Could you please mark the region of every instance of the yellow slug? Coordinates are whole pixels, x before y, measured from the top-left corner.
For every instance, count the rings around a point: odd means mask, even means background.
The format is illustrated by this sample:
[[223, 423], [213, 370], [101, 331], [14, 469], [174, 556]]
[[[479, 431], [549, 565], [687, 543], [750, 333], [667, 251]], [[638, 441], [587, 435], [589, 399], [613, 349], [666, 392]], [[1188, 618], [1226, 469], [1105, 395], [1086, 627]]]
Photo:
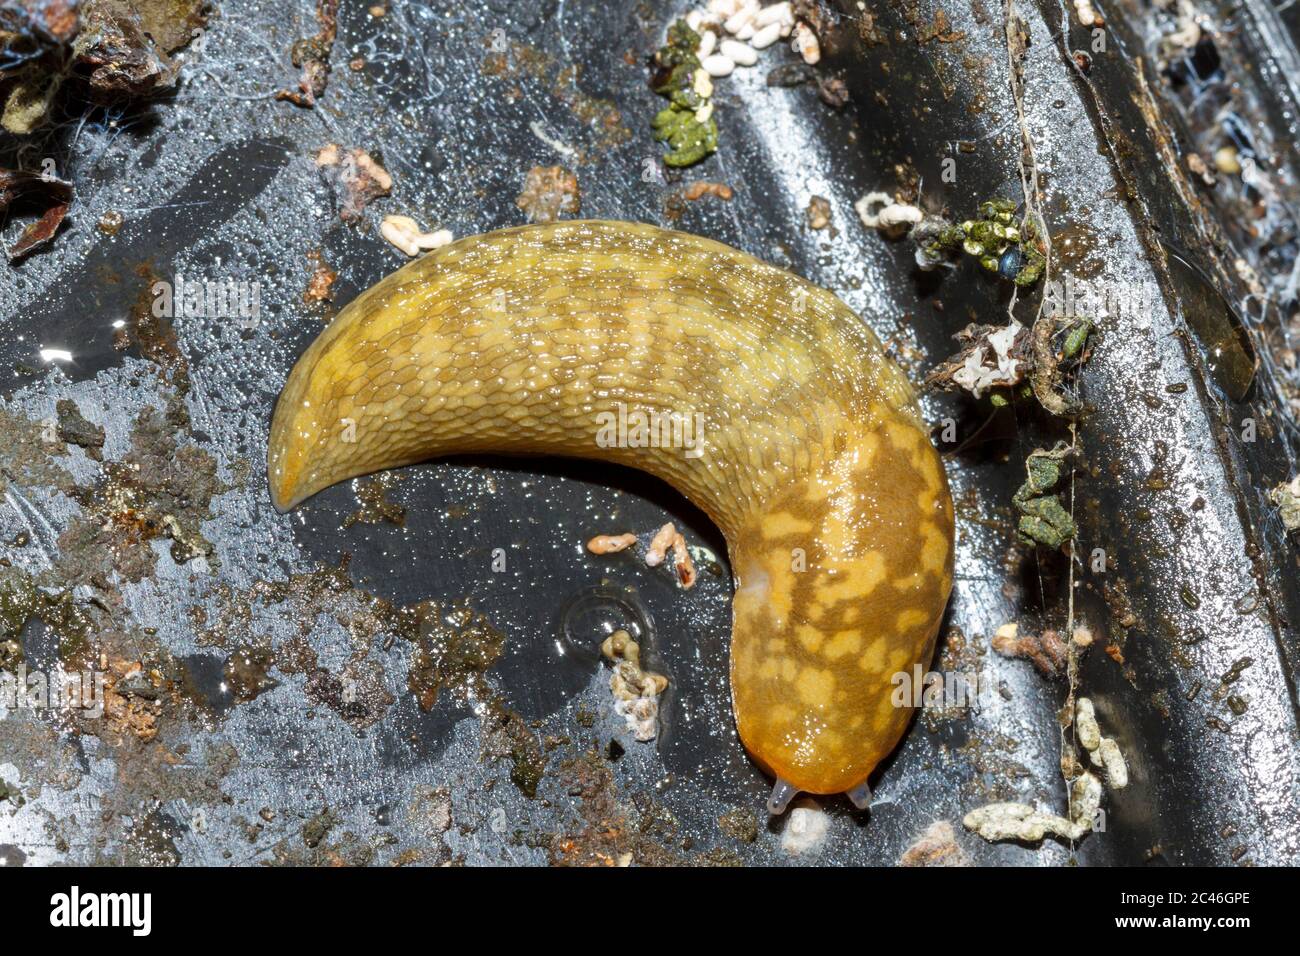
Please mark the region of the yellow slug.
[[[860, 807], [870, 800], [867, 778], [905, 732], [911, 709], [894, 705], [892, 676], [928, 665], [951, 585], [953, 514], [944, 470], [920, 419], [909, 384], [870, 330], [833, 293], [718, 242], [649, 225], [609, 221], [571, 221], [506, 229], [454, 242], [396, 271], [350, 303], [299, 359], [275, 409], [268, 448], [273, 503], [281, 512], [343, 479], [444, 455], [471, 452], [555, 455], [615, 461], [662, 477], [705, 511], [725, 535], [736, 582], [731, 649], [732, 702], [739, 735], [752, 757], [778, 781], [768, 807], [778, 813], [796, 792], [847, 793]], [[700, 424], [697, 447], [622, 447], [598, 440], [601, 424], [621, 407], [626, 416], [658, 414], [664, 437], [673, 418]]]

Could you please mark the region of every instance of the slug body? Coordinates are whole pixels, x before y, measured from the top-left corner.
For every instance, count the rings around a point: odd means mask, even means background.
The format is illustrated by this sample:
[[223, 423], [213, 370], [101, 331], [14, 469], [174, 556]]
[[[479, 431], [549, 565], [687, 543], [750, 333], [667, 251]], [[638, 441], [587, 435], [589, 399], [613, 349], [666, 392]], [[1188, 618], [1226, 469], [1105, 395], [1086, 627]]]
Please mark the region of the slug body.
[[[793, 793], [866, 792], [865, 780], [905, 732], [911, 707], [894, 705], [892, 676], [928, 666], [951, 585], [953, 514], [945, 473], [922, 424], [909, 384], [870, 330], [832, 293], [720, 243], [639, 223], [569, 221], [503, 230], [460, 240], [399, 269], [350, 303], [297, 362], [278, 402], [270, 435], [269, 472], [273, 501], [281, 512], [343, 479], [453, 453], [480, 452], [553, 455], [611, 460], [662, 477], [705, 511], [725, 535], [736, 580], [731, 657], [732, 702], [739, 735], [751, 755]], [[697, 447], [618, 447], [599, 440], [601, 419], [622, 404], [628, 414], [675, 416], [702, 424]]]

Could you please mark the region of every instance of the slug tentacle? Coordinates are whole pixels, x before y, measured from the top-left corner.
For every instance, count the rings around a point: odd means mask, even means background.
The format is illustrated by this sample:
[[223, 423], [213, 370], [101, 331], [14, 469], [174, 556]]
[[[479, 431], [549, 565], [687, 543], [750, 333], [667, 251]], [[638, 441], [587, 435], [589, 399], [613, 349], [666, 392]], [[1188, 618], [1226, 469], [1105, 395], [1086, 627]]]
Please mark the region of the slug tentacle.
[[782, 779], [778, 779], [775, 783], [767, 802], [767, 809], [770, 815], [777, 816], [784, 813], [798, 793], [798, 789]]
[[850, 790], [846, 791], [846, 795], [857, 810], [862, 810], [869, 809], [873, 800], [873, 795], [867, 780], [863, 782]]
[[897, 742], [911, 713], [891, 700], [891, 675], [928, 662], [951, 583], [952, 506], [942, 466], [924, 431], [907, 380], [866, 326], [835, 295], [720, 243], [642, 224], [574, 221], [504, 230], [452, 243], [387, 277], [347, 306], [297, 363], [276, 408], [268, 461], [273, 503], [284, 511], [325, 487], [355, 476], [451, 453], [490, 452], [597, 458], [636, 467], [665, 479], [704, 510], [726, 535], [737, 585], [732, 643], [732, 695], [740, 737], [761, 766], [798, 790], [826, 794], [856, 788]]

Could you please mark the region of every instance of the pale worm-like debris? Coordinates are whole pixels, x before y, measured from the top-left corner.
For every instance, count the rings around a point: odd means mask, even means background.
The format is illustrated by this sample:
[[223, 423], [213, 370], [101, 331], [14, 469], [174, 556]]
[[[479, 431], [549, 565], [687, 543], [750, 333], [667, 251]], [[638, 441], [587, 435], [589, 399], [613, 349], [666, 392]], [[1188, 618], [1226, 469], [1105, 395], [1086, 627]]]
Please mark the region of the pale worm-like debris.
[[636, 535], [629, 533], [619, 535], [599, 535], [592, 538], [588, 541], [586, 546], [589, 552], [600, 555], [618, 553], [637, 543]]

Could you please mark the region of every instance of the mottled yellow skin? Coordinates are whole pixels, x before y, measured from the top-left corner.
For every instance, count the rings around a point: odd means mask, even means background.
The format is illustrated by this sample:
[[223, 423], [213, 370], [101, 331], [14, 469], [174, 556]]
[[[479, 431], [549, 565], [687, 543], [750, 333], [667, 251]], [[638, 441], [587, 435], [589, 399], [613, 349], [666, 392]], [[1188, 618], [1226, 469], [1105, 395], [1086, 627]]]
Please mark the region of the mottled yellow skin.
[[[903, 734], [911, 713], [891, 704], [891, 675], [928, 662], [951, 585], [953, 516], [944, 470], [921, 424], [908, 383], [867, 326], [834, 295], [727, 245], [638, 223], [574, 221], [503, 230], [455, 242], [400, 269], [349, 304], [296, 364], [276, 408], [270, 436], [269, 473], [274, 504], [283, 511], [337, 481], [442, 455], [477, 451], [596, 458], [636, 467], [665, 479], [704, 510], [725, 534], [737, 583], [731, 653], [733, 705], [740, 737], [760, 765], [798, 789], [816, 794], [846, 791], [862, 783]], [[704, 454], [690, 459], [681, 448], [599, 447], [597, 416], [621, 402], [629, 409], [704, 415]]]

